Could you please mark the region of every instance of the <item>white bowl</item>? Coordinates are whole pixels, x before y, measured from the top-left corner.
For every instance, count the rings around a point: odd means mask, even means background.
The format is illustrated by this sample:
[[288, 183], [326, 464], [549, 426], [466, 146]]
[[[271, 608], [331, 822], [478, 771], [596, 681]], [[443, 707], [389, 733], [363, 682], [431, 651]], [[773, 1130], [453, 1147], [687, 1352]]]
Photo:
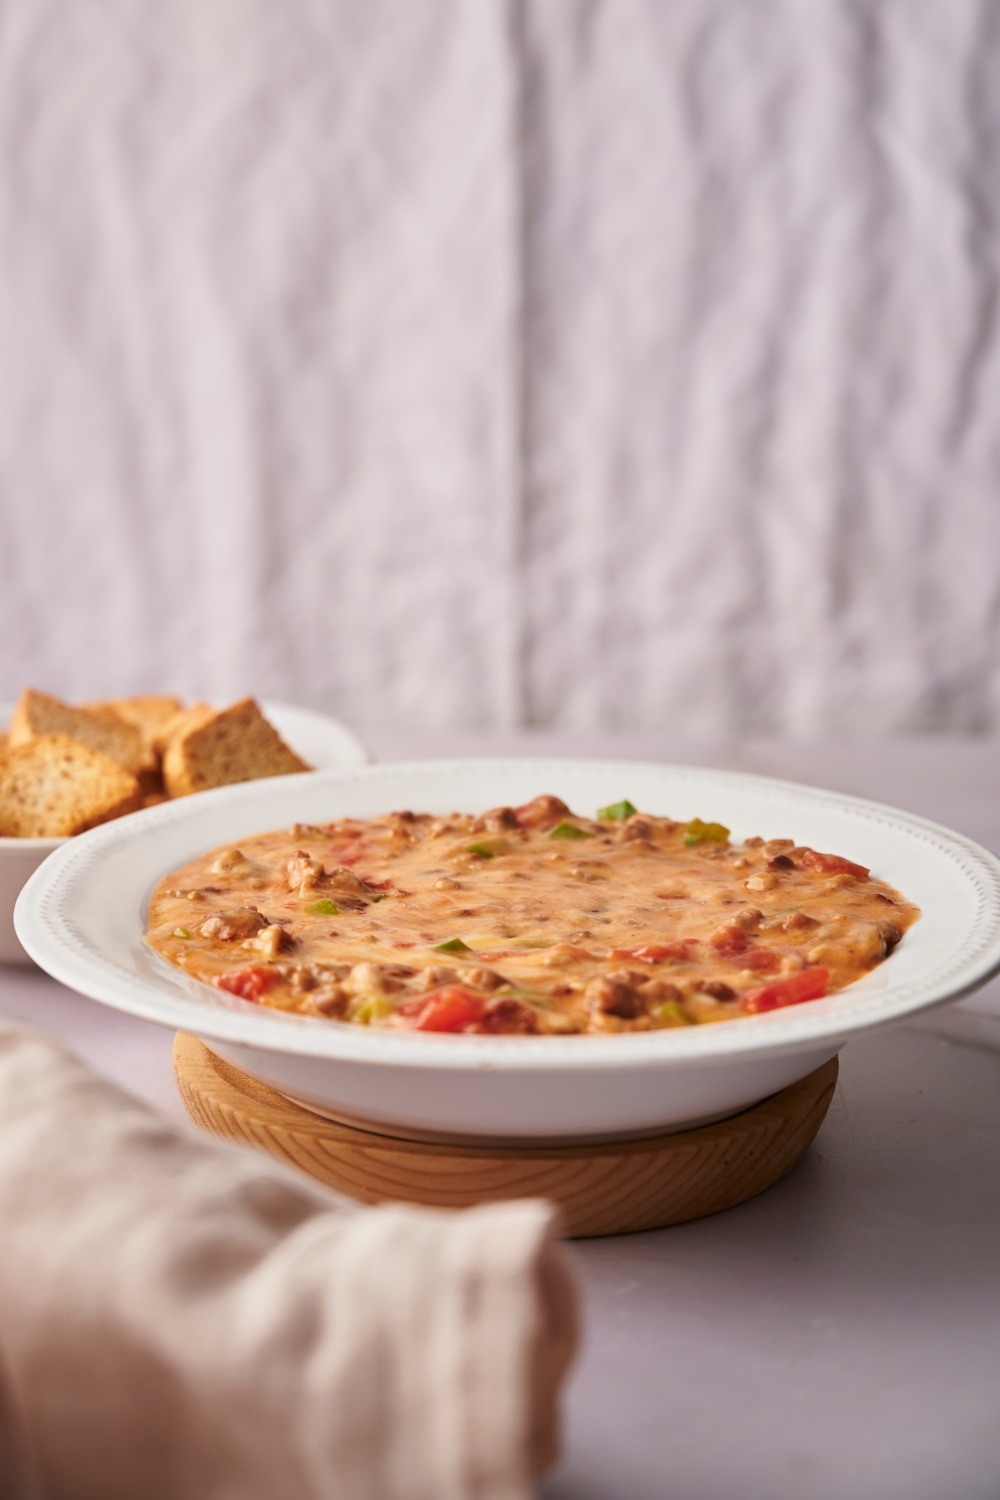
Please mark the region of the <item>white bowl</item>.
[[[72, 989], [146, 1019], [194, 1032], [234, 1065], [317, 1110], [394, 1134], [532, 1140], [606, 1139], [655, 1133], [734, 1113], [803, 1076], [836, 1053], [848, 1037], [971, 992], [1000, 969], [1000, 860], [970, 841], [932, 823], [867, 801], [748, 775], [636, 763], [524, 760], [385, 765], [249, 783], [158, 806], [68, 841], [28, 882], [14, 917], [23, 946], [40, 965]], [[190, 979], [149, 950], [142, 941], [149, 895], [159, 878], [212, 847], [297, 821], [323, 821], [405, 808], [440, 813], [522, 803], [542, 792], [556, 793], [582, 814], [624, 797], [648, 812], [722, 820], [739, 840], [749, 835], [782, 836], [859, 861], [900, 888], [924, 913], [891, 958], [856, 984], [823, 1000], [721, 1024], [632, 1035], [549, 1037], [440, 1036], [383, 1031], [267, 1010]]]
[[[320, 769], [364, 765], [370, 760], [366, 749], [353, 733], [337, 720], [309, 710], [267, 702], [261, 705], [264, 712], [292, 748], [308, 763]], [[0, 838], [0, 963], [27, 964], [29, 960], [16, 936], [13, 920], [15, 902], [27, 879], [52, 852], [69, 841], [62, 839]], [[14, 704], [0, 702], [0, 726], [6, 727], [13, 711]]]

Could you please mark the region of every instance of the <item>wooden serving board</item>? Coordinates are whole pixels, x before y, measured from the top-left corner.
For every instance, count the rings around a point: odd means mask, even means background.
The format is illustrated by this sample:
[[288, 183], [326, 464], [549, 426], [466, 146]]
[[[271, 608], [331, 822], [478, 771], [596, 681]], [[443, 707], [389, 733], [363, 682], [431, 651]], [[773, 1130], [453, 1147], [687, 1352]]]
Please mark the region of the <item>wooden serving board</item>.
[[391, 1200], [451, 1208], [520, 1197], [544, 1197], [559, 1204], [568, 1236], [585, 1237], [654, 1229], [715, 1213], [753, 1197], [780, 1180], [799, 1162], [823, 1122], [837, 1083], [838, 1063], [836, 1057], [798, 1082], [735, 1117], [698, 1129], [625, 1143], [540, 1147], [427, 1144], [380, 1135], [319, 1117], [237, 1070], [192, 1036], [179, 1031], [172, 1049], [176, 1079], [188, 1114], [197, 1125], [220, 1136], [260, 1148], [356, 1200], [371, 1204]]

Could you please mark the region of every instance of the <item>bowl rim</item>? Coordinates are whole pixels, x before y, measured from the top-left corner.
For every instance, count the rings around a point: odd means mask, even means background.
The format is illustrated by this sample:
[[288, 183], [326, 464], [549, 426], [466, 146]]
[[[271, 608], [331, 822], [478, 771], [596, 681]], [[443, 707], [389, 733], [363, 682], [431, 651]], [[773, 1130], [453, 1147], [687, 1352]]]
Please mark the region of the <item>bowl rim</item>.
[[6, 850], [22, 850], [51, 851], [70, 841], [72, 836], [63, 836], [56, 838], [33, 838], [10, 836], [0, 836], [0, 853]]
[[[875, 801], [749, 773], [650, 762], [558, 757], [465, 758], [349, 767], [245, 783], [162, 804], [68, 840], [48, 857], [26, 884], [15, 907], [15, 928], [25, 949], [42, 968], [73, 989], [139, 1017], [225, 1043], [308, 1058], [463, 1070], [481, 1068], [517, 1071], [626, 1069], [734, 1062], [756, 1055], [808, 1050], [825, 1041], [837, 1046], [850, 1035], [899, 1022], [909, 1015], [962, 997], [1000, 973], [1000, 859], [972, 840], [931, 821]], [[178, 971], [154, 954], [145, 974], [130, 970], [101, 952], [74, 930], [60, 907], [85, 872], [91, 880], [103, 854], [174, 823], [210, 819], [216, 808], [253, 802], [279, 782], [290, 793], [298, 786], [465, 775], [472, 771], [488, 776], [537, 767], [538, 785], [555, 784], [560, 771], [585, 767], [620, 776], [668, 773], [675, 782], [688, 780], [841, 810], [929, 842], [957, 865], [978, 893], [976, 925], [979, 942], [950, 955], [948, 970], [929, 981], [864, 990], [873, 974], [824, 1000], [719, 1024], [632, 1034], [502, 1037], [379, 1031], [326, 1019], [269, 1011], [226, 995], [182, 975], [190, 998], [156, 981], [155, 964], [160, 963], [177, 986]]]

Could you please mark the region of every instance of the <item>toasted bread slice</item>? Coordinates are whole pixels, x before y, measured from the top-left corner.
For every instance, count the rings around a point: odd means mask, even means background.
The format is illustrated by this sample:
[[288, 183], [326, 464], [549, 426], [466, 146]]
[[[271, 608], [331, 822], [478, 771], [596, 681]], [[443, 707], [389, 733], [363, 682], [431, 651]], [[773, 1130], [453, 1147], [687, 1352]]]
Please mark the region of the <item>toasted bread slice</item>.
[[232, 783], [311, 770], [284, 742], [253, 699], [247, 698], [196, 722], [173, 738], [167, 747], [163, 763], [164, 780], [169, 796], [177, 797]]
[[141, 732], [134, 724], [127, 723], [109, 708], [91, 709], [75, 708], [55, 698], [28, 688], [23, 692], [14, 712], [10, 727], [10, 748], [26, 744], [39, 736], [66, 735], [109, 757], [131, 775], [140, 777], [156, 770], [155, 756], [146, 745]]
[[191, 727], [214, 715], [215, 711], [210, 704], [202, 702], [180, 711], [164, 721], [154, 734], [152, 740], [153, 747], [158, 754], [163, 756], [170, 742]]
[[139, 808], [143, 798], [138, 780], [108, 756], [65, 734], [38, 735], [10, 749], [0, 760], [0, 836], [53, 838], [70, 836]]
[[9, 746], [9, 735], [5, 732], [0, 732], [0, 757], [5, 753]]
[[83, 706], [90, 711], [97, 713], [112, 713], [139, 729], [145, 743], [147, 760], [138, 774], [144, 791], [147, 795], [163, 800], [163, 784], [160, 764], [162, 753], [160, 737], [164, 727], [183, 715], [182, 701], [175, 696], [150, 694], [95, 702]]
[[182, 712], [183, 706], [181, 699], [168, 695], [148, 694], [100, 701], [83, 705], [88, 711], [109, 709], [127, 722], [138, 728], [147, 742], [151, 744], [167, 722]]

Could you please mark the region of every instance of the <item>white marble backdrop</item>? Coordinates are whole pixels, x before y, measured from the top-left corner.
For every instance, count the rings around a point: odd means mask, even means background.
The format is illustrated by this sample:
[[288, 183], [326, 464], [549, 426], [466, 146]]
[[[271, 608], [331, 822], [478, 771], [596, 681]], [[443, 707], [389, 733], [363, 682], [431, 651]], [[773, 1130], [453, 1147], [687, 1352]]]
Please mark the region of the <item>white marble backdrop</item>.
[[696, 734], [845, 734], [1000, 728], [1000, 6], [993, 0], [475, 0], [3, 0], [0, 4], [0, 698], [27, 682], [79, 697], [158, 686], [223, 698], [248, 690], [333, 709], [362, 727], [620, 729]]

